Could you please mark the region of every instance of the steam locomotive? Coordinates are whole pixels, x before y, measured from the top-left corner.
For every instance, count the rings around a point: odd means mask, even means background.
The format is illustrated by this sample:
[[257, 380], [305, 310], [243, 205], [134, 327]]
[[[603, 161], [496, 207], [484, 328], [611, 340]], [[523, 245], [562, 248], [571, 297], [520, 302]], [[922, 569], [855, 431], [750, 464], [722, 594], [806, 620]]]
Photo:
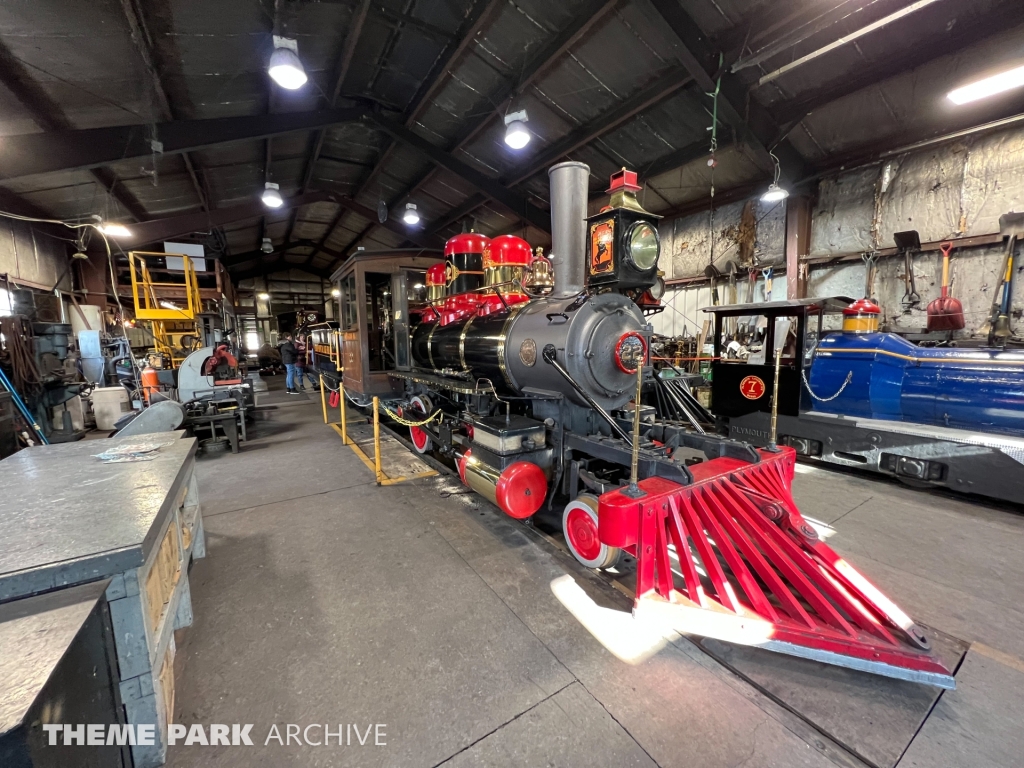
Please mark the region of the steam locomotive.
[[445, 458], [456, 466], [461, 480], [516, 520], [527, 520], [543, 509], [560, 512], [568, 550], [587, 568], [609, 569], [627, 552], [636, 559], [636, 612], [667, 612], [674, 627], [722, 639], [755, 642], [763, 648], [951, 688], [951, 674], [931, 653], [928, 639], [914, 623], [826, 545], [796, 507], [791, 494], [796, 452], [773, 444], [765, 448], [661, 419], [640, 394], [652, 375], [649, 351], [652, 329], [644, 315], [657, 310], [664, 285], [658, 274], [658, 217], [640, 206], [636, 173], [624, 169], [612, 176], [608, 204], [588, 217], [589, 167], [568, 161], [550, 168], [552, 244], [548, 257], [518, 237], [466, 233], [449, 239], [442, 253], [419, 249], [354, 254], [332, 277], [339, 295], [339, 329], [314, 328], [314, 345], [326, 376], [339, 376], [347, 398], [360, 406], [379, 396], [407, 425], [414, 450]]
[[[426, 271], [427, 303], [411, 336], [411, 355], [416, 372], [392, 374], [403, 383], [404, 412], [423, 418], [440, 410], [454, 420], [410, 428], [412, 444], [419, 452], [438, 451], [455, 459], [461, 479], [515, 518], [526, 519], [561, 495], [571, 500], [563, 525], [572, 554], [590, 567], [611, 567], [621, 551], [613, 546], [587, 547], [596, 537], [596, 497], [625, 480], [632, 463], [631, 415], [625, 408], [635, 394], [651, 331], [641, 307], [654, 305], [660, 245], [656, 217], [638, 204], [636, 173], [624, 170], [612, 176], [609, 205], [593, 216], [586, 218], [588, 166], [565, 162], [550, 170], [553, 205], [553, 242], [550, 261], [518, 237], [506, 235], [490, 240], [473, 232], [453, 237], [445, 246], [444, 261]], [[685, 464], [644, 450], [641, 477], [659, 476], [685, 483]]]

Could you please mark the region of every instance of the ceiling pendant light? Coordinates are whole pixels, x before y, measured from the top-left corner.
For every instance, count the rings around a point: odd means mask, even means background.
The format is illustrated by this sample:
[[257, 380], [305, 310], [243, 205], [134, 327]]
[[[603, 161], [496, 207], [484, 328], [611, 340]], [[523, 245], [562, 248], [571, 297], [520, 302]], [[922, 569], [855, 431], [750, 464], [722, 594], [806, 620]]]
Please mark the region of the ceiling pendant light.
[[273, 253], [274, 247], [271, 238], [265, 236], [262, 240], [261, 248], [262, 252], [268, 254]]
[[420, 217], [417, 211], [417, 205], [410, 203], [406, 204], [406, 209], [403, 216], [403, 220], [407, 225], [414, 225], [420, 222]]
[[279, 185], [272, 182], [266, 182], [264, 191], [261, 198], [263, 203], [268, 207], [273, 208], [280, 208], [283, 204], [283, 199], [279, 191]]
[[779, 181], [781, 172], [779, 160], [773, 152], [769, 152], [774, 164], [774, 178], [767, 191], [760, 198], [762, 202], [771, 203], [776, 203], [786, 199], [789, 195], [788, 191], [779, 185]]
[[284, 89], [295, 90], [302, 87], [308, 79], [298, 55], [297, 40], [276, 36], [276, 34], [273, 38], [274, 48], [268, 68], [268, 73], [273, 80]]
[[773, 182], [769, 187], [767, 191], [762, 195], [761, 200], [769, 203], [782, 201], [787, 198], [789, 194], [788, 191]]
[[532, 137], [525, 124], [528, 120], [527, 110], [520, 110], [520, 111], [504, 115], [504, 122], [506, 126], [505, 143], [510, 147], [517, 150], [524, 148], [530, 141]]
[[1024, 86], [1024, 65], [983, 79], [954, 90], [948, 94], [948, 99], [955, 104], [960, 105], [978, 100], [1019, 87]]

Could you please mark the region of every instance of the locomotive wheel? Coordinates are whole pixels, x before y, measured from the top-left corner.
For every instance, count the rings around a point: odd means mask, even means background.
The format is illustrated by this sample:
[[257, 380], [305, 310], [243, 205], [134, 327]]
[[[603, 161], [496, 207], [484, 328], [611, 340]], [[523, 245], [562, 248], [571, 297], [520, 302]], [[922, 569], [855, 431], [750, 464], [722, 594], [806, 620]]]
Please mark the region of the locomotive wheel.
[[[411, 398], [409, 407], [407, 411], [407, 417], [411, 420], [420, 420], [431, 413], [431, 402], [424, 396], [418, 395]], [[430, 453], [433, 449], [432, 442], [426, 431], [419, 427], [409, 427], [411, 441], [416, 452], [420, 454]]]
[[589, 494], [582, 494], [564, 508], [562, 524], [566, 541], [572, 553], [578, 561], [589, 568], [606, 569], [615, 565], [621, 554], [621, 549], [603, 544], [598, 537], [598, 498]]

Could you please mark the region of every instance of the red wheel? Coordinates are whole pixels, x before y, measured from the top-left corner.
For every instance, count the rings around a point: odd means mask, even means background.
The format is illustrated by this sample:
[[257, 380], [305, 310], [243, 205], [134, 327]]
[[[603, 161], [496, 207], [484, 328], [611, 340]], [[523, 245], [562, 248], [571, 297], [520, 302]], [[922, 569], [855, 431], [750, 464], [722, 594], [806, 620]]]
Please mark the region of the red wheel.
[[[422, 428], [413, 426], [409, 428], [411, 441], [417, 453], [424, 454], [433, 451], [432, 442], [427, 432]], [[416, 395], [410, 401], [410, 405], [407, 411], [407, 418], [414, 421], [420, 420], [430, 414], [430, 401], [423, 396]]]
[[600, 541], [598, 530], [597, 498], [589, 494], [582, 494], [566, 506], [563, 515], [563, 532], [572, 554], [586, 567], [603, 569], [612, 567], [618, 560], [622, 550], [608, 546]]

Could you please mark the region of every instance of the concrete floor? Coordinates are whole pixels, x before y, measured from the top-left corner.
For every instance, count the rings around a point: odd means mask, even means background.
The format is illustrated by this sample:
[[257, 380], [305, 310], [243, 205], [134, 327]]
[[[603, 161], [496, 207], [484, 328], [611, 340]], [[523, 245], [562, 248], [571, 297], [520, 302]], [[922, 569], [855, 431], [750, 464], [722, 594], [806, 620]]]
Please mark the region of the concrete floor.
[[[178, 645], [177, 723], [252, 723], [253, 747], [171, 747], [170, 766], [604, 766], [771, 767], [868, 765], [720, 665], [685, 638], [595, 639], [554, 594], [597, 596], [591, 610], [614, 620], [615, 592], [551, 545], [445, 475], [380, 489], [371, 473], [321, 420], [320, 401], [271, 393], [281, 408], [261, 415], [241, 454], [200, 461], [198, 467], [209, 557], [195, 564], [191, 576], [195, 621]], [[918, 620], [973, 644], [957, 674], [958, 690], [944, 693], [897, 765], [918, 768], [1011, 766], [1023, 764], [1024, 739], [1018, 726], [1024, 707], [1024, 616], [1015, 600], [1024, 585], [1024, 517], [1010, 511], [920, 492], [862, 477], [801, 467], [794, 486], [803, 512], [838, 529], [829, 542]], [[287, 725], [385, 724], [385, 746], [364, 745], [286, 746], [264, 741], [274, 723], [285, 738]]]

